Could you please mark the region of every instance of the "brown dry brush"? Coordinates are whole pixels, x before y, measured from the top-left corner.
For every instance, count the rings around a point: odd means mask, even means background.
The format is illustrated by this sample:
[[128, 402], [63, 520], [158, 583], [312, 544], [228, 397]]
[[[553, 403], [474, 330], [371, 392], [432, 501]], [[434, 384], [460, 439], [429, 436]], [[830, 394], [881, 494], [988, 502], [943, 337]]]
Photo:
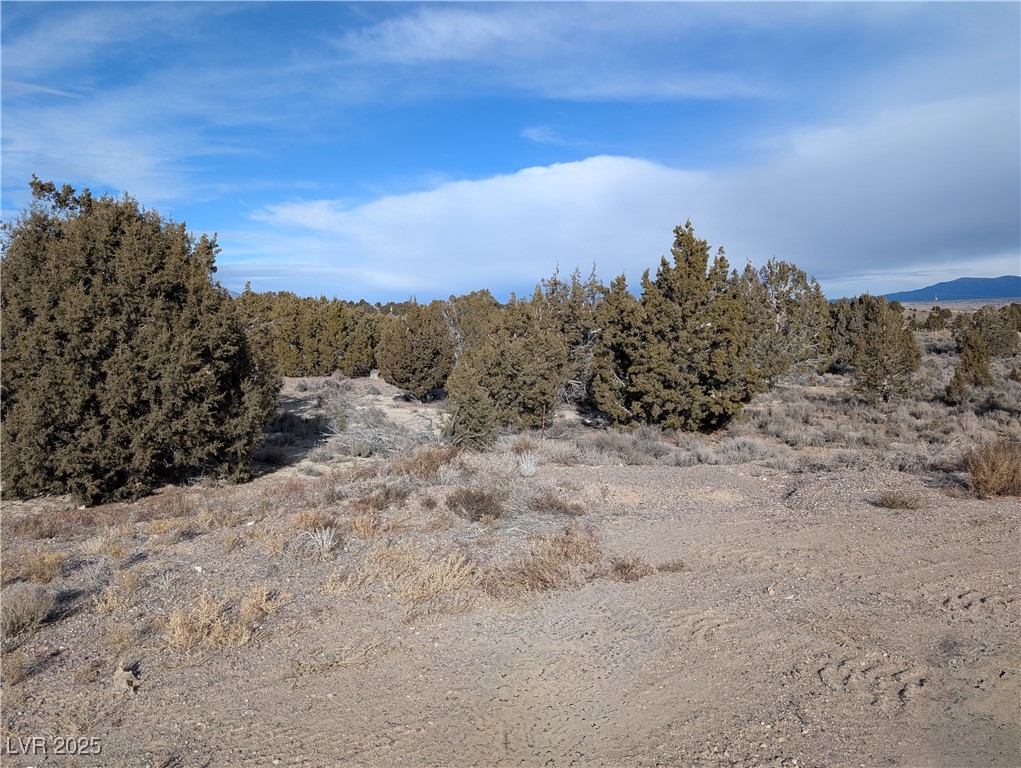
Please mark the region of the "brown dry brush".
[[978, 447], [965, 459], [964, 468], [969, 474], [969, 484], [972, 490], [978, 497], [986, 499], [998, 496], [1021, 496], [1021, 440], [1005, 438]]

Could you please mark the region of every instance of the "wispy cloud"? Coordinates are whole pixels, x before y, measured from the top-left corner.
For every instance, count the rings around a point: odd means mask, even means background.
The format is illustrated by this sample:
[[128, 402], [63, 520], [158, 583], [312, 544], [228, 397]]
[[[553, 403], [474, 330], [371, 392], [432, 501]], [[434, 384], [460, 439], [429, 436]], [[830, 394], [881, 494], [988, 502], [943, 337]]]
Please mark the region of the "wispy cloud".
[[26, 93], [57, 96], [65, 98], [79, 99], [82, 95], [67, 91], [29, 83], [25, 83], [13, 80], [2, 80], [2, 86], [4, 89], [18, 91]]

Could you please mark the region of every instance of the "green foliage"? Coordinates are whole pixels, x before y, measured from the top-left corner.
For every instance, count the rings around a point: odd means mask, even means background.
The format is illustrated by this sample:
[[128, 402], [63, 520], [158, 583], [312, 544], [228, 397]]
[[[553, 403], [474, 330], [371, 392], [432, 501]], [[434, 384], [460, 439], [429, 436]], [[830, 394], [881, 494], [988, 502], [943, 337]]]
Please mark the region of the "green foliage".
[[921, 326], [924, 330], [931, 331], [941, 331], [946, 329], [952, 319], [953, 315], [952, 311], [938, 306], [933, 306], [930, 311], [926, 319]]
[[913, 375], [920, 365], [921, 353], [911, 330], [904, 325], [902, 316], [884, 298], [864, 295], [854, 300], [861, 328], [851, 361], [854, 388], [867, 399], [888, 401], [895, 396], [906, 394]]
[[674, 230], [673, 264], [663, 258], [654, 280], [647, 271], [642, 279], [643, 295], [635, 304], [628, 300], [623, 276], [614, 281], [600, 315], [602, 331], [594, 352], [593, 399], [617, 424], [646, 423], [687, 430], [715, 429], [730, 420], [753, 393], [758, 384], [750, 379], [746, 365], [746, 309], [736, 274], [731, 273], [721, 248], [710, 265], [709, 243], [696, 237], [690, 221]]
[[964, 338], [960, 350], [960, 361], [959, 366], [967, 381], [972, 385], [977, 387], [990, 386], [993, 382], [990, 366], [990, 355], [987, 345], [980, 333], [972, 329]]
[[462, 360], [454, 369], [448, 378], [446, 408], [450, 417], [447, 428], [448, 436], [453, 438], [458, 444], [468, 448], [479, 450], [490, 446], [494, 443], [498, 429], [498, 416], [496, 408], [488, 392], [482, 385], [482, 373], [468, 360]]
[[452, 295], [443, 306], [443, 312], [453, 346], [455, 363], [461, 360], [465, 354], [479, 346], [484, 340], [487, 327], [500, 310], [499, 304], [487, 289], [456, 297]]
[[551, 330], [540, 325], [534, 303], [513, 299], [486, 324], [483, 341], [464, 355], [448, 381], [448, 409], [455, 422], [455, 437], [472, 433], [476, 428], [456, 430], [457, 419], [466, 419], [465, 412], [484, 416], [472, 416], [473, 423], [480, 420], [498, 427], [509, 426], [520, 429], [538, 427], [552, 416], [558, 404], [559, 384], [562, 380], [567, 363], [566, 347], [562, 339]]
[[985, 343], [989, 354], [993, 357], [1005, 358], [1013, 356], [1021, 352], [1021, 340], [1018, 325], [1021, 321], [1021, 305], [1014, 304], [1006, 307], [998, 308], [991, 306], [984, 306], [970, 316], [962, 314], [955, 319], [954, 334], [959, 346], [964, 338], [972, 331], [977, 332]]
[[434, 302], [426, 306], [412, 304], [403, 315], [387, 318], [382, 328], [376, 354], [380, 372], [387, 382], [406, 390], [415, 398], [421, 400], [442, 389], [453, 366], [454, 348], [444, 314], [444, 302]]
[[69, 494], [86, 503], [141, 496], [160, 484], [206, 473], [234, 481], [248, 477], [251, 455], [274, 406], [279, 382], [257, 362], [229, 294], [211, 279], [217, 246], [210, 237], [191, 238], [185, 227], [143, 209], [132, 198], [97, 197], [33, 179], [33, 206], [4, 228], [2, 288], [0, 292], [4, 338], [0, 370], [3, 392], [2, 476], [6, 495]]
[[636, 420], [630, 387], [630, 374], [641, 346], [642, 308], [639, 302], [628, 289], [625, 276], [621, 275], [614, 280], [598, 310], [597, 322], [600, 332], [593, 351], [591, 389], [595, 406], [609, 417], [614, 424], [622, 425], [630, 424]]
[[532, 302], [539, 325], [562, 339], [565, 345], [567, 358], [564, 373], [565, 380], [560, 384], [566, 400], [584, 405], [591, 400], [592, 361], [594, 345], [597, 337], [598, 309], [606, 293], [606, 288], [599, 282], [594, 269], [583, 283], [579, 269], [572, 273], [569, 283], [561, 279], [558, 270], [548, 279], [543, 279], [537, 287], [533, 296]]
[[741, 278], [741, 288], [747, 305], [748, 325], [747, 365], [751, 380], [763, 380], [770, 386], [787, 373], [816, 369], [824, 362], [829, 349], [829, 307], [818, 283], [793, 264], [771, 259], [758, 272], [749, 264]]

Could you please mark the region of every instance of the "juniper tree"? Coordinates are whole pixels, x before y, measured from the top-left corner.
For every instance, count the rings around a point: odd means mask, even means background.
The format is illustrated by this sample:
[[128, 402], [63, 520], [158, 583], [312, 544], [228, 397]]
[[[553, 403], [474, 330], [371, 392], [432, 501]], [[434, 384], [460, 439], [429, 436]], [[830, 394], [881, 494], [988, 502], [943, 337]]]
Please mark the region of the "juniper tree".
[[442, 389], [452, 368], [454, 354], [453, 345], [443, 313], [443, 302], [434, 302], [425, 306], [411, 304], [403, 315], [387, 318], [381, 329], [376, 355], [381, 375], [389, 383], [406, 390], [417, 399], [424, 399], [436, 390]]
[[591, 400], [592, 355], [597, 333], [597, 312], [607, 289], [599, 282], [594, 267], [589, 276], [584, 282], [578, 269], [573, 272], [569, 283], [560, 278], [558, 268], [550, 278], [541, 280], [533, 295], [532, 302], [539, 324], [560, 337], [566, 346], [567, 363], [562, 384], [565, 395], [570, 401], [583, 405]]
[[[717, 429], [734, 416], [752, 393], [744, 361], [746, 344], [745, 309], [736, 274], [730, 272], [722, 247], [711, 261], [709, 243], [696, 237], [690, 221], [674, 230], [673, 263], [663, 258], [654, 280], [646, 270], [642, 280], [642, 293], [636, 313], [621, 294], [624, 281], [617, 279], [605, 303], [613, 302], [619, 309], [620, 327], [604, 324], [595, 351], [596, 370], [593, 384], [595, 401], [611, 407], [610, 417], [619, 422], [628, 413], [631, 421], [687, 430]], [[599, 369], [609, 363], [611, 369]]]
[[212, 280], [218, 248], [214, 238], [191, 236], [183, 225], [141, 208], [133, 198], [94, 197], [88, 192], [32, 180], [32, 206], [4, 228], [0, 305], [4, 335], [0, 376], [2, 380], [2, 478], [6, 495], [69, 494], [86, 503], [141, 496], [160, 484], [204, 473], [235, 481], [249, 476], [251, 453], [275, 404], [277, 381], [256, 362], [229, 293]]
[[498, 429], [499, 415], [492, 398], [482, 382], [484, 378], [483, 372], [476, 368], [471, 359], [462, 359], [453, 370], [447, 381], [447, 397], [445, 405], [449, 418], [447, 425], [447, 433], [460, 445], [475, 450], [484, 449], [494, 443]]
[[921, 354], [912, 331], [905, 326], [901, 315], [884, 298], [864, 295], [855, 300], [861, 327], [852, 358], [852, 377], [855, 389], [867, 399], [888, 401], [894, 396], [906, 394], [914, 374], [920, 366]]
[[472, 375], [480, 387], [475, 390], [461, 384], [452, 392], [448, 391], [448, 411], [455, 413], [457, 409], [464, 409], [466, 402], [460, 393], [469, 391], [476, 400], [480, 390], [485, 393], [496, 424], [521, 429], [537, 427], [553, 415], [558, 403], [559, 384], [562, 380], [566, 366], [566, 348], [561, 338], [538, 322], [534, 304], [511, 297], [511, 301], [491, 318], [485, 329], [484, 340], [462, 358], [454, 372], [460, 382]]
[[769, 386], [788, 372], [814, 369], [820, 366], [828, 353], [829, 343], [828, 329], [830, 314], [829, 307], [818, 283], [795, 265], [771, 258], [761, 269], [756, 270], [749, 264], [741, 278], [741, 285], [748, 312], [748, 341], [746, 356], [750, 385], [760, 380]]
[[637, 418], [632, 401], [632, 393], [630, 385], [630, 373], [640, 352], [641, 342], [642, 310], [641, 305], [628, 288], [625, 275], [621, 275], [612, 281], [610, 287], [598, 309], [596, 321], [598, 337], [593, 349], [591, 386], [593, 401], [597, 409], [606, 414], [615, 425], [627, 425], [635, 422]]

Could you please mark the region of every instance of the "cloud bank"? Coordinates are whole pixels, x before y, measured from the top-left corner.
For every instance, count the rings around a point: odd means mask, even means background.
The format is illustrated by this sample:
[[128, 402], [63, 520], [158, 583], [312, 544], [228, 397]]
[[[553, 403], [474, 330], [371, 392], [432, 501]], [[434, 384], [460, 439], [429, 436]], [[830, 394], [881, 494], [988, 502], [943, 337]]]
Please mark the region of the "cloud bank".
[[280, 254], [267, 242], [300, 243], [285, 258], [292, 276], [323, 270], [349, 281], [342, 292], [349, 297], [401, 290], [425, 299], [482, 288], [525, 290], [557, 267], [587, 271], [594, 263], [605, 280], [624, 272], [632, 283], [670, 251], [673, 227], [691, 218], [698, 233], [714, 246], [724, 245], [733, 267], [774, 257], [794, 262], [819, 278], [829, 296], [860, 292], [895, 280], [893, 264], [904, 277], [895, 287], [972, 271], [1016, 273], [1021, 221], [1021, 152], [1010, 138], [1021, 132], [1020, 117], [999, 94], [943, 100], [886, 111], [860, 123], [802, 129], [774, 140], [770, 157], [756, 166], [717, 172], [678, 169], [640, 158], [603, 155], [472, 181], [455, 181], [415, 193], [386, 196], [355, 206], [340, 200], [293, 200], [262, 207], [251, 218], [262, 229], [236, 236], [271, 250], [258, 262], [255, 251], [225, 239], [226, 277], [249, 269], [268, 279]]

